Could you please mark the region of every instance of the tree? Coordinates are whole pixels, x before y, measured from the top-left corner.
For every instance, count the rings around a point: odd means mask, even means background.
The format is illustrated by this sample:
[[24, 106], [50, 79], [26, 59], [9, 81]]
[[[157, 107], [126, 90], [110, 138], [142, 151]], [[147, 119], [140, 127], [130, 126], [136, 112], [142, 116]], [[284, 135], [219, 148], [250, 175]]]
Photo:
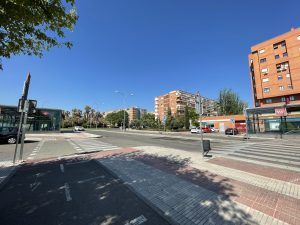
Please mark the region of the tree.
[[[119, 110], [121, 111], [109, 113], [106, 115], [105, 120], [113, 126], [117, 125], [118, 127], [122, 126], [124, 118], [124, 110]], [[128, 114], [125, 110], [125, 125], [128, 126]]]
[[[75, 7], [75, 0], [53, 0], [49, 1], [43, 0], [5, 0], [0, 2], [0, 57], [9, 58], [13, 55], [25, 54], [26, 55], [33, 55], [42, 57], [44, 51], [56, 46], [58, 47], [65, 46], [68, 48], [72, 48], [72, 43], [68, 41], [63, 41], [66, 29], [72, 31], [75, 24], [78, 18]], [[2, 69], [2, 62], [0, 58], [0, 69]]]
[[145, 128], [155, 128], [157, 126], [155, 118], [155, 115], [151, 113], [147, 113], [143, 115], [141, 119], [141, 125]]
[[230, 89], [224, 89], [220, 91], [218, 101], [218, 111], [219, 115], [230, 115], [243, 114], [243, 110], [245, 106], [245, 104], [240, 98], [237, 94]]
[[184, 125], [185, 129], [189, 129], [190, 125], [190, 117], [189, 112], [189, 108], [186, 104], [185, 108], [184, 117]]

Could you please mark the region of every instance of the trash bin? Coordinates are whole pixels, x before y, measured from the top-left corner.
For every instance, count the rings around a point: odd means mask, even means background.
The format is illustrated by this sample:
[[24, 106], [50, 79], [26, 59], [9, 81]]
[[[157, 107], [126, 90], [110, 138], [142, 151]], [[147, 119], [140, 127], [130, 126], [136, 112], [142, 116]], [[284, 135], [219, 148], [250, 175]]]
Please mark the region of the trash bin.
[[203, 155], [207, 154], [211, 149], [210, 142], [210, 140], [203, 140]]

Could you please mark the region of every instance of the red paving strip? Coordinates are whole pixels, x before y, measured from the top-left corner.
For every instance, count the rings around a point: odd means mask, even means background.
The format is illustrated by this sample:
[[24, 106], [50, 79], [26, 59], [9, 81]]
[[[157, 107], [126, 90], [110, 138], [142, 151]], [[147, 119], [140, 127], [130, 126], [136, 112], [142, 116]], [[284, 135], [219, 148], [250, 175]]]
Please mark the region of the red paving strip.
[[175, 175], [181, 178], [189, 181], [215, 193], [223, 195], [231, 200], [238, 202], [260, 211], [268, 215], [276, 218], [292, 225], [300, 225], [300, 200], [274, 192], [239, 181], [214, 174], [208, 171], [199, 170], [186, 165], [185, 161], [179, 162], [176, 159], [146, 155], [134, 156], [134, 158], [144, 163], [164, 171]]
[[243, 171], [275, 179], [285, 181], [296, 184], [300, 185], [300, 172], [296, 172], [294, 171], [267, 166], [259, 165], [254, 163], [244, 162], [236, 160], [219, 157], [210, 160], [207, 162], [214, 164], [226, 167]]

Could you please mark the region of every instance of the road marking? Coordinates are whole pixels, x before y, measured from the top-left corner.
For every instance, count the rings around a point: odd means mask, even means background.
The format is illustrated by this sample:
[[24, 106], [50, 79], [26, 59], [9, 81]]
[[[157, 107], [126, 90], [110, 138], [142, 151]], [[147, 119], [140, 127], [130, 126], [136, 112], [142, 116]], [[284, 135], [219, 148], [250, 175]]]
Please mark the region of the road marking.
[[66, 201], [71, 201], [72, 199], [71, 195], [70, 194], [70, 190], [68, 182], [67, 184], [66, 182], [64, 187], [65, 189]]
[[143, 215], [140, 216], [126, 223], [125, 225], [139, 225], [147, 221], [147, 218]]
[[62, 164], [60, 164], [60, 169], [63, 174], [64, 172], [64, 165]]
[[106, 177], [102, 175], [103, 176], [99, 176], [86, 179], [78, 181], [76, 182], [79, 184], [80, 184], [93, 180], [97, 179], [102, 178], [102, 179]]
[[71, 162], [65, 164], [67, 165], [71, 165], [76, 164], [87, 163], [91, 161], [89, 160], [83, 160], [85, 161]]
[[33, 188], [31, 190], [32, 192], [42, 183], [38, 182], [34, 184], [31, 188]]

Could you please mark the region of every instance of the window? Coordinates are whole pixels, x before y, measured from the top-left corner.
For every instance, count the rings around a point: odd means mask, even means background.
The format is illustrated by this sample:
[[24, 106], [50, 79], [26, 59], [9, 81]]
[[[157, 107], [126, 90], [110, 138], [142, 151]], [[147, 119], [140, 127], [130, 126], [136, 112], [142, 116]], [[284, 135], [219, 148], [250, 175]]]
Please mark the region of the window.
[[260, 63], [263, 63], [267, 61], [267, 59], [266, 58], [262, 58], [261, 60], [260, 58]]
[[286, 51], [284, 54], [283, 52], [283, 57], [288, 57], [288, 53]]
[[263, 68], [261, 71], [262, 73], [267, 74], [268, 72], [268, 68]]
[[289, 66], [288, 62], [283, 62], [285, 63], [281, 63], [276, 65], [277, 73], [287, 70], [289, 67]]
[[282, 75], [278, 75], [278, 80], [282, 80], [283, 79]]
[[274, 44], [273, 47], [274, 49], [278, 49], [278, 44]]
[[286, 98], [285, 97], [281, 97], [281, 102], [285, 102], [286, 100]]
[[297, 38], [297, 40], [300, 40], [300, 34]]
[[272, 103], [272, 99], [266, 99], [265, 101], [267, 104]]
[[[261, 54], [265, 52], [265, 49], [261, 49], [260, 51], [259, 49], [259, 54]], [[300, 37], [300, 36], [299, 35], [299, 37]], [[299, 40], [300, 40], [300, 39], [299, 38]]]
[[281, 57], [279, 55], [275, 55], [275, 59], [279, 59]]
[[264, 93], [269, 93], [270, 92], [270, 88], [264, 88]]
[[290, 101], [295, 101], [295, 96], [291, 96], [289, 97]]
[[264, 78], [263, 77], [262, 82], [268, 82], [269, 80], [269, 78]]
[[281, 43], [282, 48], [283, 47], [287, 45], [286, 44], [285, 41]]
[[284, 86], [279, 86], [279, 90], [282, 91], [284, 90]]
[[293, 89], [293, 85], [291, 84], [289, 84], [288, 87], [288, 89]]
[[259, 107], [260, 105], [259, 101], [258, 103], [257, 101], [255, 104], [256, 107]]
[[289, 79], [290, 79], [290, 74], [286, 74], [286, 78]]

